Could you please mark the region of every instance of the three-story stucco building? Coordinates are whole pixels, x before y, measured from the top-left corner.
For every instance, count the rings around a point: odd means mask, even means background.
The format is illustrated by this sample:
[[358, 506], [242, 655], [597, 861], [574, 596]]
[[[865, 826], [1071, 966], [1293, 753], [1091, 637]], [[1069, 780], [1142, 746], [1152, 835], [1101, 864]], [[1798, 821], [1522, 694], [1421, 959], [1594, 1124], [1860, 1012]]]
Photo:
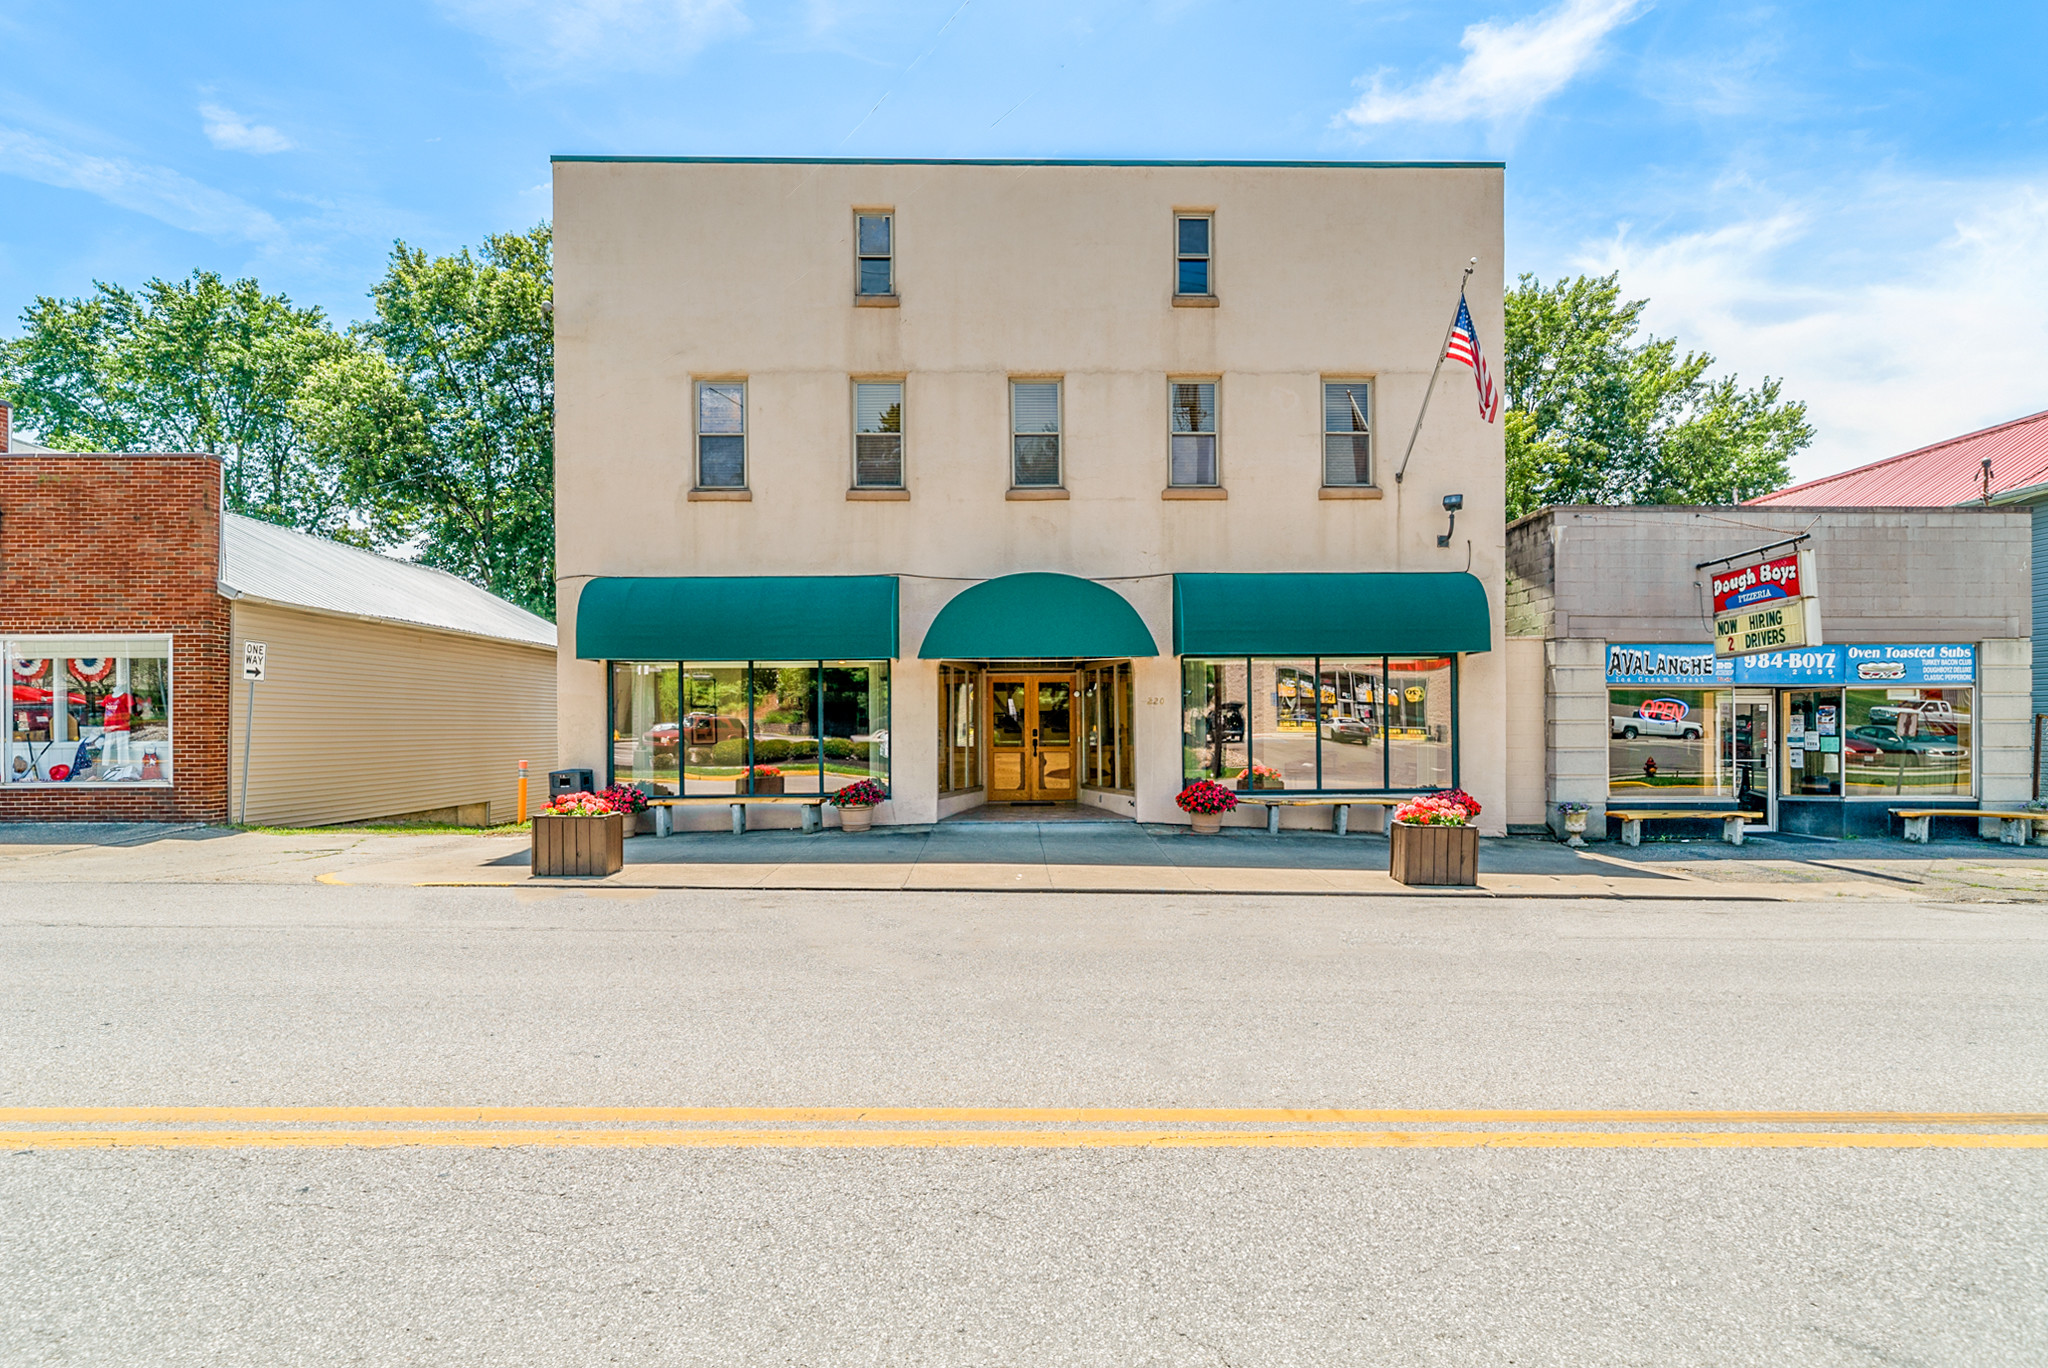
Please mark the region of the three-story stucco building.
[[[1502, 433], [1477, 413], [1471, 370], [1446, 364], [1403, 479], [1396, 479], [1471, 258], [1470, 313], [1489, 347], [1501, 338], [1502, 168], [1498, 165], [838, 161], [568, 157], [556, 159], [557, 500], [562, 764], [708, 804], [695, 824], [720, 824], [735, 792], [814, 793], [873, 776], [891, 793], [878, 821], [923, 824], [991, 803], [1085, 804], [1144, 821], [1184, 821], [1173, 798], [1194, 777], [1336, 797], [1464, 786], [1486, 805], [1483, 829], [1503, 829], [1506, 679], [1501, 663], [1504, 546]], [[1329, 810], [1298, 808], [1288, 823], [1329, 825]]]

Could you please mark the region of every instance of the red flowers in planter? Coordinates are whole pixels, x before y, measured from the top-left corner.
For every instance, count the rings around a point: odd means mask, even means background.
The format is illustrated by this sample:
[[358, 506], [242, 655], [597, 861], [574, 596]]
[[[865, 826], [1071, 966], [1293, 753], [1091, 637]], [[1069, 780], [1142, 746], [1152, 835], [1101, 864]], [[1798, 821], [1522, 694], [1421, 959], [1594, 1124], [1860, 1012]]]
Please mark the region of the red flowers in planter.
[[826, 797], [826, 801], [838, 808], [870, 808], [887, 800], [887, 791], [875, 780], [862, 780], [841, 788]]
[[635, 786], [616, 784], [601, 791], [596, 796], [599, 800], [610, 805], [610, 810], [630, 815], [646, 811], [649, 805], [646, 794]]
[[1176, 797], [1176, 803], [1183, 811], [1193, 815], [1216, 815], [1233, 811], [1239, 802], [1236, 792], [1205, 779], [1186, 785]]
[[1453, 789], [1419, 797], [1394, 809], [1394, 820], [1412, 825], [1450, 826], [1467, 826], [1482, 810], [1478, 801], [1461, 789]]

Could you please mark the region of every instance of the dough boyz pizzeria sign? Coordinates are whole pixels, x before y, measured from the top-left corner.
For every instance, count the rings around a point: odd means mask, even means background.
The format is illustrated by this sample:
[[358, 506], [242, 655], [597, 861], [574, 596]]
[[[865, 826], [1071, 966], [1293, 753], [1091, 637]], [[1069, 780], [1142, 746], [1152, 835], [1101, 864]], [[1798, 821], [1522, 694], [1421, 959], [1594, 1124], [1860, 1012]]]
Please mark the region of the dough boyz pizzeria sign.
[[1752, 554], [1711, 573], [1717, 657], [1737, 657], [1820, 645], [1821, 635], [1811, 552], [1799, 551], [1772, 557]]

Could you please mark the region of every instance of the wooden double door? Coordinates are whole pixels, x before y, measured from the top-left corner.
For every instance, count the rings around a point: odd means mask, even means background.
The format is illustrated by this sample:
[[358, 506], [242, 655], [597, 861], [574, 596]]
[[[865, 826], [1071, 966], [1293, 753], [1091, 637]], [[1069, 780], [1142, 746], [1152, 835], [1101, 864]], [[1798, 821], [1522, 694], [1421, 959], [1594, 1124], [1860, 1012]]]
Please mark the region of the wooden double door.
[[990, 802], [1070, 802], [1076, 797], [1073, 716], [1075, 681], [1073, 674], [1003, 674], [991, 672], [987, 683], [989, 756], [987, 795]]

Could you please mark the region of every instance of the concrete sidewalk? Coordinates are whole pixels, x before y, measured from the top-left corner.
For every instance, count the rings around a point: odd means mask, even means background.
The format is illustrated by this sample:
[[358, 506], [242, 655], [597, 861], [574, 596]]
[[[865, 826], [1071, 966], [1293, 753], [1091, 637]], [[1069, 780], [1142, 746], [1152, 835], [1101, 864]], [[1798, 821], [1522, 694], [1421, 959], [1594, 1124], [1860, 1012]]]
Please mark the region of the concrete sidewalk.
[[1595, 846], [1576, 851], [1540, 837], [1482, 841], [1478, 889], [1409, 888], [1389, 879], [1384, 836], [1244, 831], [1199, 838], [1181, 827], [1069, 822], [955, 825], [802, 835], [796, 832], [702, 833], [628, 840], [626, 868], [606, 879], [532, 879], [525, 836], [384, 834], [345, 828], [290, 834], [205, 827], [27, 824], [0, 826], [0, 883], [129, 882], [706, 889], [871, 890], [1264, 894], [1813, 901], [1844, 897], [1947, 901], [2048, 901], [2048, 853], [1984, 843], [1827, 842], [1761, 837], [1738, 849], [1713, 842], [1656, 842], [1641, 847]]

